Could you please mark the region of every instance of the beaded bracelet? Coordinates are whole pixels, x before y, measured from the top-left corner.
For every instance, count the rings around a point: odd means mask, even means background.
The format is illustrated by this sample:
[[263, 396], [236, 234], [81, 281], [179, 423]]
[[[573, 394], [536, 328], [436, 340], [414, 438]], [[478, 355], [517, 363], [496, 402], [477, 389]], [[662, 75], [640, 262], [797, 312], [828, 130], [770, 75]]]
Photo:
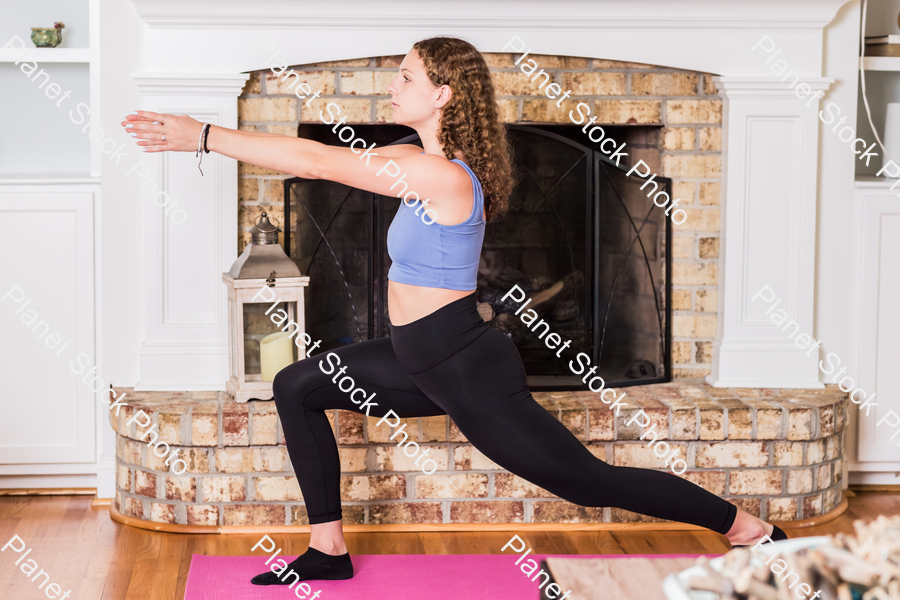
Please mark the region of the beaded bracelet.
[[205, 142], [210, 126], [209, 122], [203, 125], [198, 143], [198, 149], [194, 156], [200, 156], [200, 161], [198, 164], [198, 168], [203, 176], [203, 174], [200, 165], [202, 162], [202, 157], [204, 150], [207, 154], [209, 151], [205, 147]]
[[205, 153], [209, 153], [209, 151], [207, 147], [207, 142], [209, 133], [211, 129], [211, 125], [207, 124], [206, 134], [203, 137], [203, 149]]

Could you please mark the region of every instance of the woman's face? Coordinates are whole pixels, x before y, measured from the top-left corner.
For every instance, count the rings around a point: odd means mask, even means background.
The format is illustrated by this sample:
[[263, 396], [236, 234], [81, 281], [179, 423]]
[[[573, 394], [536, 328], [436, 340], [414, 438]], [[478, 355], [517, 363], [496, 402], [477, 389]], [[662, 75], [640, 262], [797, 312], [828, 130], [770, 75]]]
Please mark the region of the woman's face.
[[424, 64], [416, 50], [412, 49], [405, 57], [400, 66], [398, 75], [389, 85], [387, 90], [392, 96], [391, 105], [395, 122], [412, 127], [425, 123], [439, 115], [439, 107], [443, 106], [450, 97], [450, 90], [449, 86], [434, 87], [428, 79]]

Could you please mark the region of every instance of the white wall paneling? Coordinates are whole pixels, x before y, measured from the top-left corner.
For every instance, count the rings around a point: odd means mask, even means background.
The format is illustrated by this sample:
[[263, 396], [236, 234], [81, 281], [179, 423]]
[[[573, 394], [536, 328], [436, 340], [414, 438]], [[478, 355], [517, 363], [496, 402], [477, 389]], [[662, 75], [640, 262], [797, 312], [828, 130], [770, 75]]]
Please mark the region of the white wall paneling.
[[[144, 156], [148, 175], [134, 187], [133, 200], [142, 203], [144, 226], [144, 339], [140, 353], [140, 379], [135, 387], [139, 390], [224, 390], [228, 377], [226, 291], [220, 275], [229, 269], [237, 255], [237, 162], [213, 153], [205, 155], [198, 171], [199, 159], [190, 153], [161, 153]], [[136, 73], [132, 75], [143, 96], [142, 109], [165, 114], [186, 114], [200, 121], [235, 129], [237, 125], [236, 99], [248, 77], [244, 74], [170, 74]], [[173, 207], [166, 215], [169, 207], [156, 205], [171, 202]], [[156, 195], [153, 191], [165, 192], [168, 196]], [[149, 185], [142, 193], [138, 185]]]
[[[115, 443], [104, 402], [105, 390], [91, 391], [110, 382], [103, 363], [103, 326], [101, 248], [100, 137], [98, 133], [100, 107], [99, 0], [50, 0], [39, 3], [25, 2], [5, 3], [0, 21], [0, 45], [5, 45], [17, 35], [31, 48], [30, 27], [65, 22], [62, 44], [54, 49], [30, 49], [28, 57], [39, 65], [29, 79], [15, 62], [19, 53], [9, 48], [0, 53], [0, 84], [6, 103], [3, 118], [4, 143], [0, 153], [0, 242], [4, 258], [0, 263], [0, 298], [17, 282], [33, 297], [30, 307], [51, 324], [51, 331], [72, 344], [52, 351], [38, 335], [27, 328], [18, 316], [6, 310], [10, 300], [0, 303], [0, 329], [3, 333], [2, 362], [6, 392], [3, 403], [4, 419], [0, 426], [0, 488], [97, 487], [100, 497], [113, 496]], [[63, 90], [56, 98], [46, 93], [53, 83]], [[96, 367], [97, 380], [83, 378]]]
[[96, 473], [97, 441], [97, 394], [90, 390], [103, 384], [93, 383], [91, 373], [98, 361], [96, 344], [95, 213], [96, 184], [14, 185], [7, 181], [0, 189], [0, 255], [4, 256], [0, 281], [0, 323], [4, 335], [0, 356], [6, 388], [0, 431], [0, 474]]
[[[900, 371], [895, 367], [900, 361], [900, 340], [896, 337], [900, 329], [900, 280], [897, 276], [900, 271], [900, 201], [897, 197], [898, 189], [889, 190], [890, 181], [859, 181], [857, 185], [855, 200], [858, 206], [860, 236], [858, 242], [857, 289], [860, 296], [859, 317], [859, 350], [857, 358], [858, 387], [866, 392], [855, 395], [857, 399], [876, 394], [874, 401], [877, 406], [861, 410], [852, 404], [850, 410], [859, 413], [858, 464], [853, 468], [860, 471], [897, 471], [897, 464], [900, 460], [900, 427], [895, 426], [899, 419], [888, 418], [880, 427], [875, 424], [891, 411], [900, 416]], [[893, 461], [893, 464], [879, 464]]]
[[[765, 312], [781, 299], [772, 313], [782, 308], [799, 326], [799, 334], [814, 335], [813, 327], [818, 127], [817, 111], [779, 79], [750, 77], [714, 77], [723, 101], [723, 204], [721, 230], [724, 248], [720, 257], [719, 282], [718, 332], [714, 345], [712, 374], [706, 379], [716, 387], [820, 387], [817, 366], [818, 354], [798, 347], [787, 332], [781, 331]], [[827, 89], [832, 80], [824, 78], [800, 78], [814, 91]], [[765, 285], [774, 291], [776, 300], [766, 304], [762, 299], [751, 300]]]

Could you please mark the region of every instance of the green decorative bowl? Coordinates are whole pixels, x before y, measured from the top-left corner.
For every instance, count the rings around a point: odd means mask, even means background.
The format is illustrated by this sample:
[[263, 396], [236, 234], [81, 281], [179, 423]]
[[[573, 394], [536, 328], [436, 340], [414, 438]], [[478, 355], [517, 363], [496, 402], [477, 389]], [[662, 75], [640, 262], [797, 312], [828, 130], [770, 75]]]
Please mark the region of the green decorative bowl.
[[42, 28], [32, 27], [31, 39], [36, 47], [48, 47], [53, 48], [58, 46], [62, 42], [61, 28]]

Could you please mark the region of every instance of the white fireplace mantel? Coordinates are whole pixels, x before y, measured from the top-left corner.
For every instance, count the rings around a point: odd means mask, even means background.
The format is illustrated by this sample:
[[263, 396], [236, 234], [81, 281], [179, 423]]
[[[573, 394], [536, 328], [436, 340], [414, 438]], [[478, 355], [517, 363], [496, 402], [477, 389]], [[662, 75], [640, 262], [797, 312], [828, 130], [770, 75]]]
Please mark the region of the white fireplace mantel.
[[726, 75], [763, 75], [768, 71], [759, 53], [750, 50], [763, 35], [768, 35], [783, 49], [781, 55], [798, 73], [819, 77], [822, 64], [822, 30], [847, 0], [611, 0], [598, 1], [566, 0], [550, 3], [541, 0], [428, 2], [416, 0], [342, 0], [326, 3], [262, 0], [250, 3], [239, 0], [131, 0], [146, 25], [144, 65], [147, 71], [239, 72], [265, 68], [271, 52], [260, 47], [270, 43], [291, 64], [406, 53], [414, 41], [437, 34], [465, 37], [483, 51], [497, 52], [516, 34], [537, 52], [640, 62]]
[[[724, 101], [723, 127], [725, 134], [719, 331], [713, 384], [767, 387], [785, 382], [762, 369], [737, 367], [750, 354], [762, 355], [780, 347], [774, 332], [762, 333], [744, 311], [759, 275], [758, 248], [787, 258], [772, 273], [777, 280], [791, 283], [784, 293], [797, 319], [812, 326], [816, 212], [818, 135], [814, 109], [791, 97], [764, 64], [769, 55], [753, 48], [763, 36], [769, 36], [790, 68], [814, 89], [826, 90], [831, 80], [823, 79], [823, 30], [847, 0], [605, 0], [598, 2], [491, 1], [471, 0], [448, 2], [339, 0], [328, 3], [293, 2], [286, 0], [131, 0], [144, 25], [141, 72], [133, 74], [149, 110], [179, 111], [234, 128], [241, 73], [276, 66], [406, 53], [415, 40], [436, 35], [463, 37], [485, 52], [511, 51], [506, 42], [517, 35], [533, 53], [591, 57], [653, 64], [716, 74]], [[190, 227], [171, 226], [148, 213], [144, 216], [145, 294], [156, 297], [146, 305], [139, 389], [225, 389], [227, 325], [220, 317], [226, 291], [205, 280], [199, 295], [193, 269], [172, 260], [176, 251], [194, 264], [227, 269], [236, 229], [236, 166], [228, 159], [204, 161], [209, 170], [202, 190], [191, 178], [200, 176], [162, 160], [155, 173], [160, 187], [175, 196], [204, 198], [190, 205]], [[763, 206], [758, 186], [770, 181], [772, 161], [759, 159], [771, 133], [792, 146], [785, 154], [792, 162], [776, 174], [786, 184]], [[790, 206], [790, 220], [775, 249], [767, 227], [750, 226], [781, 200]], [[811, 364], [791, 354], [795, 371], [789, 379], [800, 386], [818, 385]], [[156, 82], [175, 87], [173, 95]]]

